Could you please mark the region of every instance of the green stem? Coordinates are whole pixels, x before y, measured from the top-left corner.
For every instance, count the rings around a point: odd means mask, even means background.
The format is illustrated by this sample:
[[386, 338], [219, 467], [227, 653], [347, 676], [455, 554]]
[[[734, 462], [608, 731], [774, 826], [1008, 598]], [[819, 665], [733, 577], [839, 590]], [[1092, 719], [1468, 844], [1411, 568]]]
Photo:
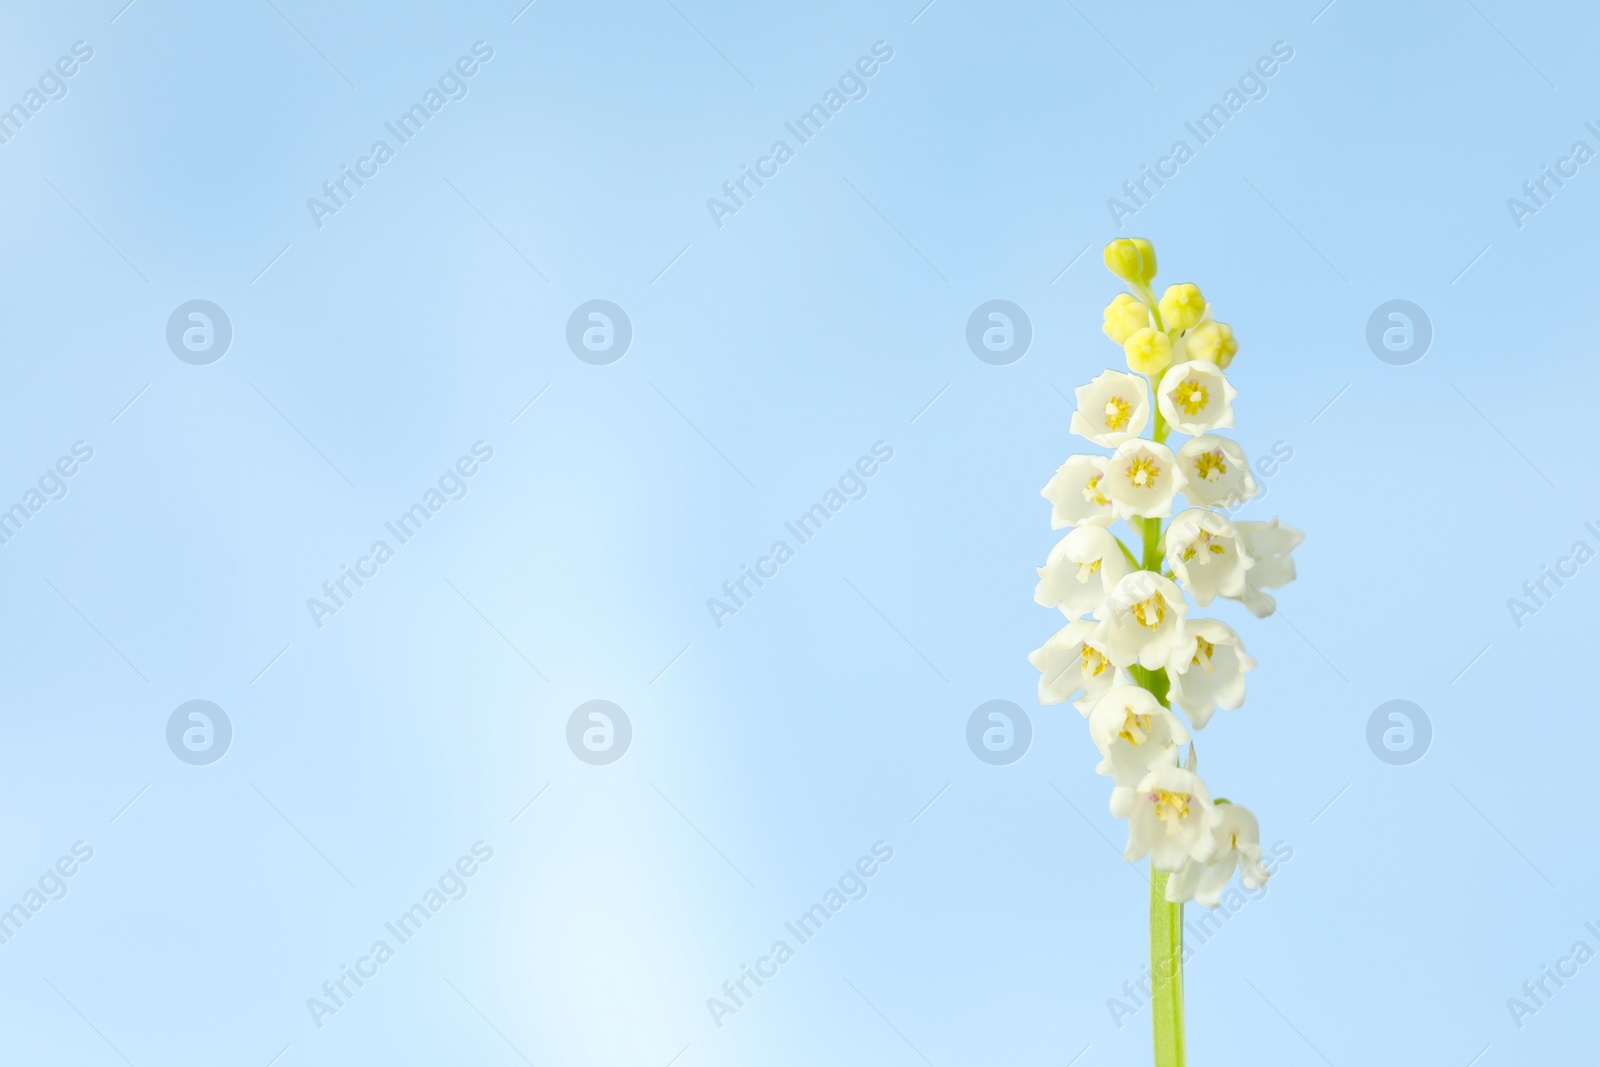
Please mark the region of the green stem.
[[1143, 558], [1142, 569], [1159, 572], [1161, 568], [1160, 540], [1161, 536], [1161, 522], [1159, 518], [1144, 518], [1139, 519], [1143, 543]]
[[1150, 880], [1151, 894], [1150, 913], [1153, 1035], [1155, 1067], [1185, 1067], [1186, 1060], [1183, 993], [1182, 956], [1183, 905], [1166, 902], [1164, 893], [1169, 874], [1155, 869], [1152, 863]]
[[1147, 377], [1154, 406], [1154, 413], [1153, 440], [1157, 443], [1164, 443], [1169, 431], [1165, 418], [1160, 408], [1158, 398], [1159, 376]]
[[1147, 284], [1134, 283], [1131, 287], [1135, 290], [1135, 294], [1150, 310], [1156, 329], [1165, 331], [1159, 306], [1159, 302], [1154, 293], [1152, 287]]
[[1128, 547], [1120, 538], [1113, 535], [1119, 548], [1127, 561], [1135, 570], [1143, 569], [1141, 561]]
[[[1183, 904], [1167, 902], [1164, 895], [1169, 874], [1156, 870], [1152, 862], [1150, 880], [1150, 939], [1152, 990], [1151, 1000], [1155, 1067], [1184, 1067], [1186, 1062], [1183, 999], [1182, 955]], [[1139, 524], [1143, 542], [1144, 568], [1160, 573], [1162, 523], [1159, 518], [1141, 518]], [[1134, 663], [1132, 670], [1135, 682], [1153, 694], [1163, 706], [1169, 706], [1169, 679], [1164, 669], [1152, 670]]]
[[[1155, 442], [1164, 443], [1169, 431], [1157, 400], [1157, 393], [1161, 375], [1147, 376], [1149, 382], [1151, 399], [1154, 409], [1154, 421], [1152, 437]], [[1159, 302], [1150, 286], [1146, 285], [1134, 285], [1135, 295], [1149, 308], [1156, 329], [1164, 332], [1165, 328], [1159, 308]]]

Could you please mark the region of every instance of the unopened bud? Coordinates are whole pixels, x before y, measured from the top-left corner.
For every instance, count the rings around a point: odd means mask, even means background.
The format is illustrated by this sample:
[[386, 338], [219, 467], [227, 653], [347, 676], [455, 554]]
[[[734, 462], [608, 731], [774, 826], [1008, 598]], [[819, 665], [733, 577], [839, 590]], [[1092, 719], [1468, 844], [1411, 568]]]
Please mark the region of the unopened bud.
[[1198, 326], [1185, 339], [1185, 356], [1191, 360], [1206, 360], [1224, 369], [1228, 367], [1238, 349], [1238, 344], [1229, 325], [1210, 320]]
[[1104, 249], [1104, 259], [1107, 267], [1119, 277], [1134, 285], [1148, 285], [1158, 271], [1156, 257], [1150, 242], [1141, 238], [1121, 238], [1112, 241]]
[[1136, 332], [1151, 325], [1149, 309], [1142, 301], [1128, 293], [1119, 293], [1104, 310], [1103, 332], [1116, 344], [1122, 345]]
[[1205, 301], [1196, 285], [1189, 283], [1170, 285], [1158, 303], [1165, 329], [1174, 332], [1190, 329], [1201, 321], [1205, 310]]
[[1146, 327], [1132, 334], [1123, 345], [1129, 368], [1156, 380], [1171, 363], [1171, 343], [1167, 334], [1152, 327]]

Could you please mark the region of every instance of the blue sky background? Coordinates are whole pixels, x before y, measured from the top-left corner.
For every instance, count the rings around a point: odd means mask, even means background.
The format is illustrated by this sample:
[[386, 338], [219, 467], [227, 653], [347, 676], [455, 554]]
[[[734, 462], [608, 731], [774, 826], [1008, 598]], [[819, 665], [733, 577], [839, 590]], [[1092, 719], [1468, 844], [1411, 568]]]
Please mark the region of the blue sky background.
[[[1294, 855], [1189, 963], [1191, 1062], [1528, 1064], [1590, 1056], [1600, 963], [1587, 965], [1518, 1029], [1505, 1002], [1582, 940], [1599, 952], [1588, 675], [1600, 581], [1585, 567], [1519, 628], [1505, 603], [1600, 523], [1591, 445], [1596, 161], [1518, 227], [1505, 203], [1600, 121], [1595, 12], [1577, 4], [1474, 2], [1198, 5], [879, 3], [750, 9], [692, 1], [405, 4], [70, 2], [6, 6], [0, 102], [17, 101], [78, 40], [94, 55], [0, 152], [0, 300], [7, 328], [0, 410], [0, 498], [10, 505], [80, 440], [94, 455], [0, 552], [6, 745], [0, 749], [0, 905], [9, 906], [80, 840], [94, 855], [0, 952], [0, 1027], [8, 1061], [89, 1064], [575, 1063], [659, 1065], [1149, 1062], [1148, 1010], [1116, 1026], [1106, 1005], [1146, 960], [1146, 882], [1125, 862], [1084, 724], [1069, 707], [1040, 709], [1026, 658], [1061, 622], [1032, 602], [1033, 572], [1055, 540], [1038, 489], [1073, 450], [1065, 395], [1121, 357], [1100, 333], [1100, 309], [1117, 290], [1098, 249], [1116, 235], [1152, 238], [1168, 281], [1196, 281], [1239, 334], [1237, 438], [1251, 454], [1294, 450], [1245, 518], [1281, 517], [1308, 532], [1277, 617], [1220, 609], [1260, 661], [1244, 710], [1220, 715], [1201, 738], [1201, 771]], [[705, 1003], [880, 840], [894, 859], [736, 1015], [715, 1026]], [[855, 500], [719, 630], [704, 605], [880, 440], [894, 452]], [[720, 229], [705, 203], [881, 40], [894, 54], [842, 112]], [[481, 440], [494, 458], [320, 630], [305, 603]], [[479, 40], [494, 58], [321, 229], [305, 206]], [[321, 1029], [305, 1006], [479, 840], [494, 858]], [[967, 716], [994, 698], [1025, 708], [1034, 738], [1020, 762], [987, 766], [965, 747]], [[1025, 308], [1035, 335], [1023, 359], [993, 367], [966, 348], [966, 318], [991, 298]], [[565, 346], [567, 317], [593, 298], [624, 307], [635, 336], [620, 362], [590, 366]], [[194, 298], [225, 308], [235, 336], [219, 362], [194, 367], [167, 349], [167, 317]], [[1420, 762], [1391, 767], [1366, 747], [1368, 716], [1394, 698], [1423, 707], [1434, 737]], [[168, 716], [194, 698], [223, 707], [234, 735], [220, 762], [191, 767], [166, 747]], [[1424, 359], [1394, 367], [1368, 349], [1367, 318], [1393, 298], [1422, 306], [1434, 332]], [[566, 745], [567, 717], [593, 698], [624, 708], [634, 740], [618, 762], [592, 767]], [[1184, 130], [1278, 42], [1294, 55], [1208, 145]], [[1105, 202], [1182, 137], [1196, 156], [1120, 229]]]

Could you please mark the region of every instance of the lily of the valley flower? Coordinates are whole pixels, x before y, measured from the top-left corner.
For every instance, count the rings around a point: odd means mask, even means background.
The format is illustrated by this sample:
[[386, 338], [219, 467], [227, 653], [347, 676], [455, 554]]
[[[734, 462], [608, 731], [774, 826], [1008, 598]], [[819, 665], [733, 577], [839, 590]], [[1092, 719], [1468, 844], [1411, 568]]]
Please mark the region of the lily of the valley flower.
[[1090, 736], [1103, 757], [1095, 772], [1114, 779], [1114, 788], [1111, 801], [1111, 814], [1125, 819], [1131, 810], [1136, 790], [1149, 773], [1159, 768], [1177, 765], [1177, 746], [1189, 741], [1189, 734], [1179, 719], [1145, 689], [1126, 684], [1114, 686], [1096, 702], [1089, 716]]
[[1196, 505], [1214, 508], [1234, 509], [1258, 494], [1260, 488], [1253, 476], [1242, 450], [1236, 442], [1219, 436], [1204, 435], [1192, 438], [1182, 446], [1177, 455], [1179, 465], [1186, 478], [1185, 495]]
[[1100, 637], [1104, 644], [1104, 655], [1120, 668], [1137, 664], [1153, 671], [1164, 667], [1181, 638], [1187, 605], [1178, 587], [1170, 580], [1152, 571], [1142, 570], [1129, 573], [1122, 577], [1094, 615], [1102, 624]]
[[1237, 394], [1218, 366], [1203, 360], [1192, 360], [1171, 366], [1162, 377], [1157, 393], [1157, 402], [1162, 415], [1175, 430], [1187, 434], [1202, 434], [1214, 429], [1231, 427], [1235, 424], [1232, 403]]
[[1281, 588], [1297, 576], [1291, 552], [1304, 540], [1304, 533], [1296, 528], [1281, 524], [1275, 516], [1270, 523], [1243, 521], [1236, 524], [1246, 551], [1256, 561], [1238, 598], [1256, 617], [1266, 617], [1276, 610], [1276, 600], [1262, 590]]
[[1262, 863], [1258, 821], [1254, 815], [1242, 806], [1220, 802], [1215, 808], [1220, 817], [1211, 831], [1218, 844], [1216, 854], [1207, 862], [1192, 860], [1168, 880], [1165, 896], [1169, 902], [1177, 903], [1192, 899], [1209, 908], [1216, 908], [1236, 869], [1245, 888], [1253, 891], [1265, 884], [1271, 874]]
[[1038, 696], [1040, 703], [1047, 706], [1066, 702], [1081, 690], [1083, 695], [1073, 705], [1087, 718], [1094, 704], [1122, 677], [1108, 657], [1099, 625], [1091, 620], [1077, 620], [1067, 624], [1040, 647], [1029, 654], [1029, 661], [1040, 673]]
[[1233, 524], [1216, 512], [1195, 508], [1184, 511], [1173, 519], [1166, 532], [1166, 553], [1168, 565], [1176, 578], [1195, 598], [1198, 605], [1207, 607], [1216, 596], [1239, 597], [1245, 592], [1248, 574], [1255, 561], [1243, 547], [1241, 537]]
[[1104, 528], [1097, 526], [1082, 526], [1075, 529], [1054, 546], [1044, 568], [1037, 568], [1040, 579], [1035, 592], [1035, 602], [1046, 607], [1057, 607], [1071, 620], [1092, 614], [1104, 601], [1109, 592], [1127, 571], [1127, 563], [1115, 537]]
[[[1232, 513], [1263, 491], [1240, 444], [1213, 431], [1234, 426], [1236, 392], [1225, 373], [1239, 348], [1230, 326], [1217, 320], [1197, 285], [1169, 285], [1157, 300], [1155, 251], [1147, 240], [1121, 237], [1105, 247], [1106, 266], [1129, 285], [1104, 307], [1102, 331], [1123, 350], [1127, 363], [1078, 388], [1070, 430], [1113, 454], [1069, 456], [1041, 492], [1051, 505], [1051, 528], [1071, 527], [1039, 569], [1034, 599], [1071, 620], [1028, 657], [1039, 672], [1039, 702], [1049, 705], [1071, 702], [1084, 717], [1100, 758], [1095, 771], [1112, 779], [1110, 811], [1128, 822], [1127, 858], [1152, 861], [1151, 948], [1159, 973], [1153, 989], [1157, 1063], [1182, 1060], [1182, 943], [1170, 904], [1191, 901], [1215, 908], [1236, 871], [1248, 889], [1265, 882], [1257, 821], [1249, 811], [1225, 800], [1216, 803], [1198, 774], [1194, 738], [1219, 711], [1241, 708], [1255, 662], [1234, 630], [1219, 620], [1190, 617], [1189, 597], [1200, 609], [1223, 597], [1238, 600], [1259, 617], [1276, 610], [1270, 591], [1295, 578], [1294, 552], [1304, 535], [1281, 522], [1234, 521]], [[1114, 536], [1109, 527], [1125, 521], [1134, 537]]]
[[1152, 770], [1139, 784], [1129, 816], [1129, 838], [1123, 855], [1130, 861], [1149, 855], [1156, 870], [1171, 872], [1182, 870], [1190, 861], [1207, 862], [1218, 852], [1219, 844], [1213, 832], [1222, 818], [1200, 776], [1175, 765]]
[[1186, 479], [1173, 452], [1164, 445], [1140, 437], [1122, 443], [1107, 461], [1107, 473], [1101, 485], [1117, 517], [1127, 519], [1136, 517], [1163, 518], [1171, 516], [1174, 496], [1185, 488]]
[[1218, 707], [1233, 711], [1243, 704], [1246, 691], [1246, 674], [1255, 668], [1256, 662], [1246, 651], [1238, 635], [1226, 623], [1211, 619], [1187, 619], [1182, 639], [1175, 647], [1167, 667], [1170, 700], [1181, 707], [1196, 730], [1204, 729]]
[[1071, 432], [1102, 446], [1114, 447], [1141, 434], [1149, 418], [1148, 392], [1145, 381], [1137, 375], [1107, 369], [1088, 384], [1075, 389], [1077, 408], [1073, 415], [1070, 426]]
[[1108, 526], [1116, 519], [1110, 500], [1105, 494], [1103, 481], [1107, 468], [1107, 457], [1082, 454], [1070, 456], [1056, 471], [1040, 494], [1052, 503], [1051, 529], [1085, 525]]

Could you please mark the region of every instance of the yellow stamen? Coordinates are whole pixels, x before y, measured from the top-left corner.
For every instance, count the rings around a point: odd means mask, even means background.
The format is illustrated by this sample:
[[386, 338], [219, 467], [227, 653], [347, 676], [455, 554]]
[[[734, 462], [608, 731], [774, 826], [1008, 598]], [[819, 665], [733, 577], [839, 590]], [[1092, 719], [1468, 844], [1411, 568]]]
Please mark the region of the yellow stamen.
[[1083, 492], [1084, 498], [1088, 501], [1099, 506], [1105, 506], [1109, 504], [1109, 500], [1100, 491], [1098, 487], [1104, 475], [1100, 474], [1096, 474], [1087, 482]]
[[1131, 612], [1138, 623], [1148, 629], [1153, 630], [1157, 629], [1164, 620], [1166, 612], [1166, 603], [1162, 595], [1158, 594], [1143, 601], [1135, 602], [1131, 607]]
[[1197, 477], [1207, 482], [1214, 482], [1221, 476], [1227, 473], [1227, 469], [1222, 450], [1218, 448], [1210, 452], [1201, 453], [1198, 457], [1195, 464]]
[[1137, 488], [1152, 488], [1160, 474], [1160, 470], [1156, 465], [1153, 460], [1145, 456], [1138, 456], [1129, 465], [1126, 472], [1130, 484]]
[[1196, 539], [1186, 546], [1181, 554], [1181, 559], [1185, 562], [1191, 562], [1196, 555], [1198, 550], [1196, 546], [1204, 546], [1211, 555], [1223, 555], [1226, 551], [1225, 546], [1219, 543], [1214, 543], [1212, 534], [1208, 531], [1201, 529]]
[[1105, 425], [1108, 430], [1115, 432], [1123, 431], [1130, 423], [1132, 406], [1120, 396], [1112, 396], [1104, 404]]
[[1175, 793], [1158, 788], [1151, 796], [1157, 818], [1165, 822], [1167, 835], [1172, 835], [1180, 832], [1182, 820], [1189, 816], [1189, 794]]
[[1213, 660], [1215, 644], [1202, 637], [1196, 636], [1196, 652], [1192, 660], [1192, 664], [1201, 666], [1207, 675], [1213, 674], [1215, 667]]
[[1193, 377], [1183, 382], [1169, 394], [1170, 399], [1189, 416], [1197, 415], [1207, 406], [1209, 395], [1207, 387]]
[[1110, 664], [1108, 659], [1085, 643], [1082, 649], [1082, 655], [1081, 672], [1086, 679], [1097, 678], [1106, 671]]
[[1124, 723], [1117, 736], [1136, 746], [1141, 744], [1148, 738], [1151, 728], [1151, 717], [1147, 715], [1138, 715], [1126, 710]]

